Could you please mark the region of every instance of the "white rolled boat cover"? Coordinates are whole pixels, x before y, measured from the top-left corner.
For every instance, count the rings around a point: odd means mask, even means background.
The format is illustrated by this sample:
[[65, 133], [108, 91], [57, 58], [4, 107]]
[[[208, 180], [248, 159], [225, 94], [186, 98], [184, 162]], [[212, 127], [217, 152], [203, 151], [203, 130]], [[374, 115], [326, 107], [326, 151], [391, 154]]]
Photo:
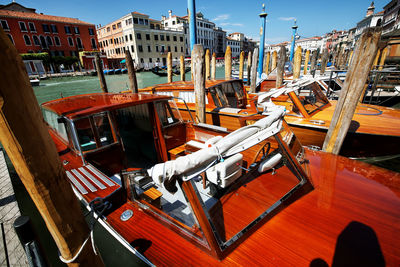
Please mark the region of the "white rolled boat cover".
[[172, 176], [181, 175], [183, 180], [188, 180], [196, 176], [207, 169], [220, 160], [245, 150], [251, 147], [277, 133], [281, 130], [282, 120], [285, 113], [285, 109], [277, 109], [267, 117], [261, 119], [252, 125], [245, 126], [236, 130], [218, 141], [213, 145], [187, 155], [179, 157], [177, 159], [158, 164], [147, 170], [148, 173], [152, 178], [154, 182], [160, 185], [166, 180], [170, 180]]

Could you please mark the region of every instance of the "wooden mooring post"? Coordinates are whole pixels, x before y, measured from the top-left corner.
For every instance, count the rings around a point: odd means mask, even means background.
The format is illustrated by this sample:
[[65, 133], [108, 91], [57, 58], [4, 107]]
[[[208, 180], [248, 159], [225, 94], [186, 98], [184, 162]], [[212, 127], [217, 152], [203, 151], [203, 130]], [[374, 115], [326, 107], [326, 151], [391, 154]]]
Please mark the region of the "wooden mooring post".
[[95, 62], [97, 74], [99, 79], [100, 85], [101, 90], [105, 93], [108, 93], [108, 90], [105, 78], [101, 61], [99, 53], [96, 53], [95, 58]]
[[38, 209], [57, 245], [62, 257], [67, 260], [72, 259], [78, 252], [85, 240], [89, 239], [79, 255], [69, 266], [103, 266], [102, 259], [94, 254], [89, 236], [89, 230], [78, 201], [73, 192], [52, 139], [44, 122], [43, 116], [33, 91], [22, 60], [14, 46], [1, 28], [0, 31], [0, 70], [0, 141], [6, 151], [27, 191]]
[[126, 50], [125, 53], [125, 59], [128, 72], [128, 74], [130, 85], [130, 89], [132, 92], [133, 93], [138, 93], [138, 86], [137, 82], [136, 73], [131, 55], [129, 50]]
[[250, 89], [250, 93], [255, 93], [256, 91], [257, 74], [258, 58], [258, 48], [255, 48], [253, 51], [252, 61], [251, 72], [251, 80]]
[[382, 50], [381, 57], [379, 65], [379, 70], [381, 71], [383, 68], [388, 52], [388, 48], [386, 47]]
[[173, 81], [172, 62], [172, 53], [170, 52], [168, 52], [167, 57], [167, 73], [168, 83], [170, 83]]
[[315, 49], [312, 53], [310, 68], [310, 72], [314, 73], [316, 69], [318, 56], [318, 51], [316, 50]]
[[210, 79], [210, 53], [209, 49], [207, 49], [205, 55], [205, 79], [208, 80]]
[[310, 57], [310, 50], [306, 50], [305, 59], [304, 63], [303, 74], [306, 75], [308, 70], [308, 66]]
[[229, 46], [227, 46], [225, 54], [225, 80], [229, 80], [231, 79], [232, 69], [232, 54], [231, 47]]
[[214, 53], [212, 54], [211, 67], [211, 79], [214, 80], [216, 79], [216, 54]]
[[252, 52], [250, 51], [248, 52], [247, 65], [247, 83], [249, 86], [251, 78], [252, 60]]
[[330, 153], [338, 154], [348, 131], [353, 116], [365, 84], [367, 80], [372, 64], [378, 48], [378, 44], [381, 34], [381, 28], [369, 28], [361, 36], [357, 43], [353, 59], [348, 72], [336, 106], [330, 126], [323, 145], [323, 150]]
[[193, 50], [192, 54], [193, 66], [193, 77], [195, 97], [196, 109], [196, 117], [199, 123], [206, 123], [205, 102], [205, 85], [204, 66], [205, 68], [204, 59], [204, 51], [203, 46], [199, 44], [195, 44]]
[[239, 79], [243, 79], [244, 63], [244, 51], [241, 51], [240, 55], [239, 70]]
[[185, 66], [184, 57], [182, 54], [180, 57], [180, 77], [181, 81], [185, 81]]
[[264, 73], [268, 75], [270, 71], [270, 67], [269, 69], [270, 63], [270, 57], [271, 53], [269, 52], [267, 52], [265, 57], [264, 68]]
[[282, 86], [283, 85], [284, 67], [286, 59], [286, 50], [284, 46], [280, 46], [279, 57], [278, 63], [277, 66], [277, 71], [276, 84], [276, 88], [278, 88]]
[[272, 55], [271, 66], [271, 71], [275, 70], [275, 69], [277, 66], [277, 51], [273, 51]]
[[301, 67], [302, 57], [302, 51], [301, 46], [297, 46], [295, 53], [294, 59], [293, 74], [293, 79], [298, 79], [300, 76]]
[[328, 49], [324, 49], [323, 56], [322, 54], [321, 64], [320, 75], [322, 75], [326, 72], [325, 71], [329, 57], [329, 54]]

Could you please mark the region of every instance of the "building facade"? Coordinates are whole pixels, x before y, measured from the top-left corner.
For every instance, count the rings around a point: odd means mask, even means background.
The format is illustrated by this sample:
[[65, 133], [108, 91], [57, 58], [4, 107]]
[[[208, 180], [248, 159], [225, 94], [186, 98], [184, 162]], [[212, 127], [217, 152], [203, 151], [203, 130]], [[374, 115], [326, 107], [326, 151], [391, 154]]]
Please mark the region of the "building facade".
[[132, 12], [119, 19], [104, 26], [97, 28], [97, 34], [99, 41], [101, 51], [106, 54], [110, 62], [110, 68], [115, 68], [119, 67], [119, 62], [125, 58], [125, 51], [129, 50], [136, 67], [149, 69], [155, 66], [165, 66], [167, 62], [167, 53], [172, 51], [172, 56], [175, 63], [179, 60], [180, 56], [185, 54], [185, 46], [184, 33], [178, 30], [164, 29], [160, 21], [150, 19], [148, 15], [136, 12]]
[[227, 46], [229, 46], [231, 47], [232, 57], [234, 58], [238, 58], [240, 56], [241, 50], [241, 46], [240, 41], [234, 40], [236, 39], [232, 39], [229, 37], [227, 37]]
[[383, 34], [386, 34], [394, 30], [400, 29], [400, 0], [392, 0], [383, 8], [384, 10], [382, 27], [383, 29]]
[[47, 52], [52, 56], [78, 56], [79, 51], [93, 51], [98, 49], [98, 45], [95, 28], [95, 25], [72, 18], [40, 14], [36, 13], [35, 9], [25, 7], [17, 3], [13, 2], [11, 4], [0, 6], [0, 20], [1, 26], [5, 32], [17, 49], [19, 53], [34, 53]]
[[356, 42], [360, 37], [363, 32], [368, 28], [382, 25], [382, 21], [384, 12], [383, 11], [376, 13], [374, 13], [375, 9], [374, 3], [373, 1], [369, 7], [368, 7], [365, 18], [358, 22], [356, 28], [356, 29], [354, 38]]

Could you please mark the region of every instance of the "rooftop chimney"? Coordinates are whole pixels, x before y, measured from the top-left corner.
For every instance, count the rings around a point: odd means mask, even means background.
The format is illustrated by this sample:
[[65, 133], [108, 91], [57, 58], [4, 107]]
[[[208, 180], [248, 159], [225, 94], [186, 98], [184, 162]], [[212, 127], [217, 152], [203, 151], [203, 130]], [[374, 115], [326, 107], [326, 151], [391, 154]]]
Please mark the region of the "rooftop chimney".
[[172, 18], [172, 10], [170, 10], [168, 11], [169, 15], [169, 18]]
[[375, 6], [374, 7], [374, 2], [372, 2], [370, 6], [369, 6], [367, 10], [366, 17], [370, 16], [374, 14]]

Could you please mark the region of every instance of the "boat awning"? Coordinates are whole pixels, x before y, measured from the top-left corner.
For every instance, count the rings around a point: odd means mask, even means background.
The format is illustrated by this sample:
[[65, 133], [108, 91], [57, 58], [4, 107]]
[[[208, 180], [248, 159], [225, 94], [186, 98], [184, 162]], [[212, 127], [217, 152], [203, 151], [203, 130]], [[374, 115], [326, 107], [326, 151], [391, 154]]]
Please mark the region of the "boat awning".
[[125, 63], [126, 61], [124, 58], [121, 62], [120, 60], [120, 63]]

